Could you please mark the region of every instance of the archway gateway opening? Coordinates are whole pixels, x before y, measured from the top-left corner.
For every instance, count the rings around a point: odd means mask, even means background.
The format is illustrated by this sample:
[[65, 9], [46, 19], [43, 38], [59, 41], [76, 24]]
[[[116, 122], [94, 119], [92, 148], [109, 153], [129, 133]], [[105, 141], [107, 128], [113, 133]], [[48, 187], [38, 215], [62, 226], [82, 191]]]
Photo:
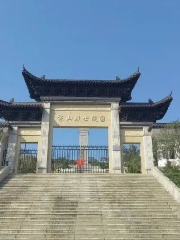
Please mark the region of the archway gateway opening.
[[108, 132], [107, 128], [76, 128], [72, 127], [70, 128], [53, 128], [53, 141], [51, 159], [51, 172], [56, 173], [109, 173], [109, 163], [108, 140]]
[[140, 148], [140, 144], [130, 143], [125, 143], [127, 144], [123, 144], [123, 168], [125, 173], [140, 173], [142, 172], [141, 167], [142, 169], [141, 164]]
[[20, 149], [18, 165], [18, 173], [36, 173], [37, 163], [37, 159], [38, 143], [30, 143], [24, 142], [26, 143], [21, 142], [23, 143], [20, 143]]

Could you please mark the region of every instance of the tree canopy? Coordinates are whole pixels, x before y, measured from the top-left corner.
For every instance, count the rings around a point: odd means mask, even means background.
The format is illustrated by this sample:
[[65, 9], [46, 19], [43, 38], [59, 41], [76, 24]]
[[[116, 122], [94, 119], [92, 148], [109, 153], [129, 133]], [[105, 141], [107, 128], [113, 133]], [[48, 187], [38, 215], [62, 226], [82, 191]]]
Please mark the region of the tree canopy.
[[124, 145], [123, 148], [123, 158], [124, 166], [127, 172], [130, 173], [141, 173], [141, 164], [140, 151], [138, 147], [139, 146], [133, 145], [135, 144], [131, 144], [128, 146]]
[[175, 158], [180, 159], [180, 121], [175, 121], [168, 124], [163, 128], [161, 129], [159, 134], [155, 137], [153, 139], [153, 147], [154, 159], [157, 160], [162, 158], [169, 159], [173, 159]]

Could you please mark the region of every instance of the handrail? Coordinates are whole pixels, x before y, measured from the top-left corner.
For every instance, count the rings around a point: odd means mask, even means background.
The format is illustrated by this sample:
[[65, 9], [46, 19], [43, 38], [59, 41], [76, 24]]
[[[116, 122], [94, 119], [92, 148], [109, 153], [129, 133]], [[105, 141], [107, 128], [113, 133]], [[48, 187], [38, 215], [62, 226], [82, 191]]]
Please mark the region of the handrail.
[[156, 167], [153, 167], [151, 173], [163, 186], [169, 193], [177, 202], [180, 202], [180, 188], [179, 188], [167, 177]]

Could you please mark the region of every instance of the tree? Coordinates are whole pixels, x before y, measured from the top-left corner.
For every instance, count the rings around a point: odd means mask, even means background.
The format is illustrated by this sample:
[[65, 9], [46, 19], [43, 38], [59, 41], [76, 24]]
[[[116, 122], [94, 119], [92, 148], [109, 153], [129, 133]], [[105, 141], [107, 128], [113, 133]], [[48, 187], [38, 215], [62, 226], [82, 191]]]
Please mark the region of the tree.
[[157, 159], [161, 159], [162, 157], [168, 160], [168, 159], [175, 158], [179, 159], [180, 157], [180, 121], [175, 121], [168, 124], [163, 128], [161, 129], [159, 134], [154, 138], [153, 139], [153, 152], [155, 160]]
[[93, 166], [99, 166], [99, 162], [96, 158], [92, 157], [88, 157], [88, 163], [92, 165]]
[[127, 168], [127, 172], [130, 173], [141, 173], [141, 163], [140, 152], [139, 148], [135, 145], [131, 144], [130, 146], [129, 144], [129, 147], [124, 146], [123, 149], [123, 155], [124, 167]]
[[27, 152], [30, 150], [26, 150], [26, 153], [28, 154], [24, 155], [20, 155], [19, 159], [18, 168], [19, 173], [35, 173], [36, 171], [37, 157], [34, 157], [36, 156], [30, 154], [30, 153]]
[[100, 161], [99, 165], [101, 169], [109, 169], [109, 158], [107, 157], [102, 157], [100, 160]]
[[154, 165], [157, 166], [158, 166], [158, 143], [156, 138], [154, 137], [152, 137], [153, 151]]

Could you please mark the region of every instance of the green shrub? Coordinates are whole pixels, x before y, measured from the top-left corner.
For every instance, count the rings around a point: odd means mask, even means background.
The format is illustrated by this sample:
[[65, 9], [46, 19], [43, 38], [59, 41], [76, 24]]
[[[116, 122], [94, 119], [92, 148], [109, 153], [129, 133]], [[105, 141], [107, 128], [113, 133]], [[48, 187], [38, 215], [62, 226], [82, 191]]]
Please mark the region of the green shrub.
[[168, 161], [166, 166], [164, 167], [159, 168], [164, 174], [166, 176], [179, 187], [180, 187], [180, 166], [176, 166], [172, 165], [170, 161]]
[[19, 159], [18, 172], [21, 173], [36, 173], [36, 170], [37, 158], [33, 157], [27, 157], [27, 159], [23, 158], [21, 158]]
[[141, 173], [141, 164], [140, 151], [137, 146], [132, 144], [128, 147], [124, 146], [123, 149], [123, 157], [124, 167], [127, 173]]

